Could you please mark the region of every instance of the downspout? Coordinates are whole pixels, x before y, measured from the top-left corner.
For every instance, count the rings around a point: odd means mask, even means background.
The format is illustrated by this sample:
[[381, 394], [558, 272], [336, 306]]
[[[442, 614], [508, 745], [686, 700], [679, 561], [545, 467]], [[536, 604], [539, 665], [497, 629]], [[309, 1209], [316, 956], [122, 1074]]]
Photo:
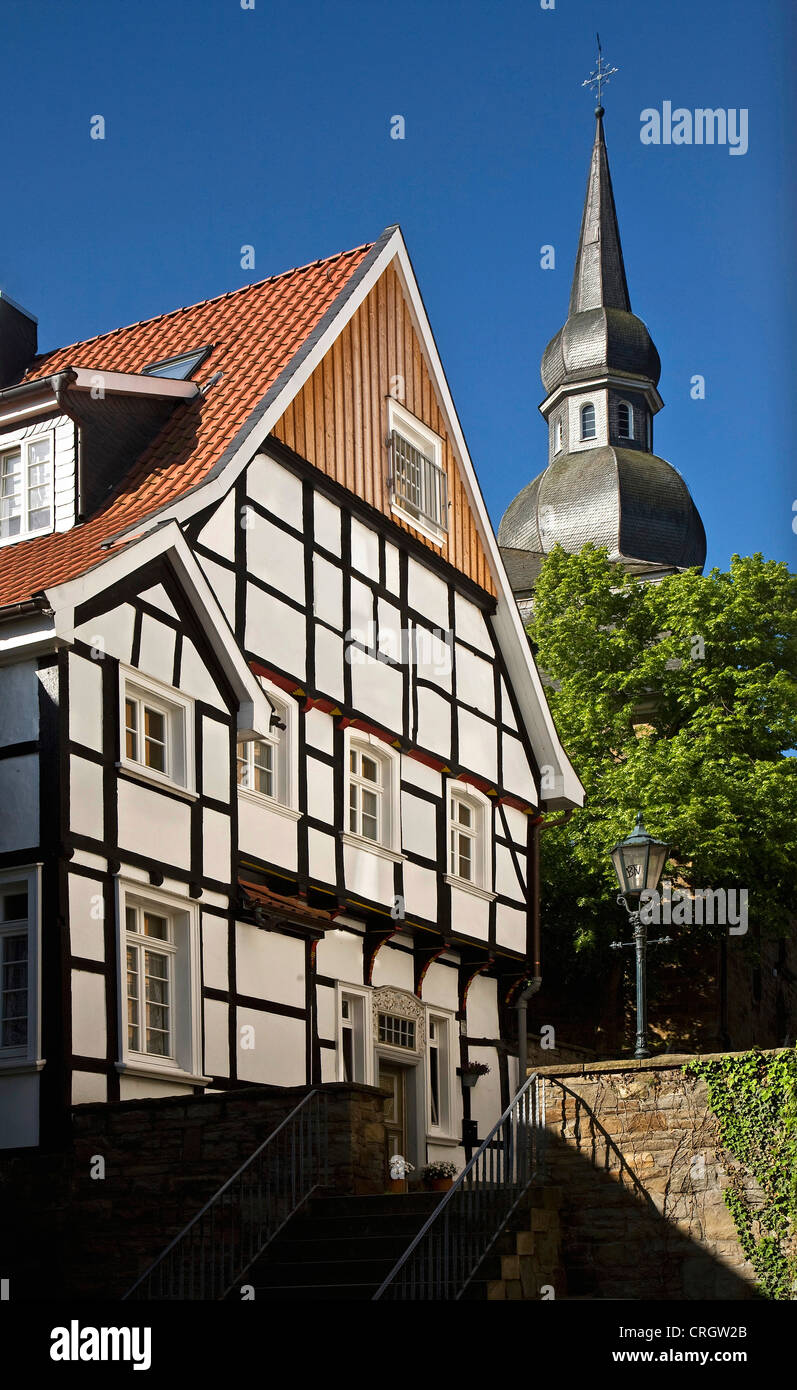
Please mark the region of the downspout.
[[518, 1015], [518, 1090], [526, 1081], [527, 1062], [527, 1019], [528, 1001], [539, 992], [542, 984], [541, 961], [540, 886], [540, 834], [543, 829], [554, 828], [566, 824], [572, 815], [572, 807], [553, 821], [541, 815], [531, 822], [531, 871], [533, 886], [531, 905], [532, 913], [532, 930], [531, 951], [533, 975], [518, 997], [516, 1004]]

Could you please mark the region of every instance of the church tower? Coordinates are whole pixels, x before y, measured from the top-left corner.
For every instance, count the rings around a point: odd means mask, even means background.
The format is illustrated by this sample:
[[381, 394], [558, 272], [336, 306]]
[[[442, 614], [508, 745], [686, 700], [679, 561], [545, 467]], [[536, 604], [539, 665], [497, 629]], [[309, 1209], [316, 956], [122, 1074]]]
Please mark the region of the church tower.
[[599, 106], [567, 320], [545, 349], [540, 370], [546, 395], [540, 409], [548, 427], [548, 466], [516, 496], [501, 520], [498, 536], [512, 585], [522, 609], [531, 592], [546, 554], [558, 543], [574, 554], [586, 543], [608, 548], [610, 558], [635, 574], [651, 579], [705, 563], [705, 535], [700, 516], [680, 472], [653, 452], [654, 417], [664, 404], [658, 392], [660, 358], [646, 326], [631, 310], [603, 128], [604, 107]]

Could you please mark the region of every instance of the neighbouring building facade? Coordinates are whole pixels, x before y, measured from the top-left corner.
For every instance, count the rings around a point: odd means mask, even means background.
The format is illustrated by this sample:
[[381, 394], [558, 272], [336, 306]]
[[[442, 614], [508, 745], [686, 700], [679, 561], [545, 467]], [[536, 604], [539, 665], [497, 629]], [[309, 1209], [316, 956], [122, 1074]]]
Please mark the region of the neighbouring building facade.
[[[33, 318], [0, 295], [0, 1145], [7, 1149], [55, 1144], [68, 1130], [71, 1107], [84, 1103], [219, 1091], [255, 1083], [290, 1087], [351, 1079], [388, 1089], [388, 1147], [414, 1162], [462, 1157], [498, 1117], [518, 1082], [510, 1022], [516, 991], [539, 972], [536, 861], [541, 817], [580, 804], [583, 791], [559, 744], [457, 418], [400, 231], [389, 227], [376, 243], [128, 328], [38, 356]], [[491, 1068], [474, 1089], [464, 1086], [460, 1068], [476, 1060]]]

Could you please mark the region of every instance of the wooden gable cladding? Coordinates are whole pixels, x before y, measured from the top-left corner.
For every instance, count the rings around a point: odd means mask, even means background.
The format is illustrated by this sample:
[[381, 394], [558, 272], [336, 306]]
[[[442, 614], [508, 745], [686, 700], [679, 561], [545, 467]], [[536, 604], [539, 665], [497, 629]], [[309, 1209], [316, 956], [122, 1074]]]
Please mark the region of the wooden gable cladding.
[[[424, 357], [395, 269], [388, 267], [274, 428], [274, 435], [320, 470], [392, 519], [494, 597], [495, 586]], [[442, 438], [450, 501], [448, 533], [439, 547], [390, 511], [387, 401], [392, 386], [402, 405]], [[396, 378], [403, 378], [404, 392], [395, 391]]]

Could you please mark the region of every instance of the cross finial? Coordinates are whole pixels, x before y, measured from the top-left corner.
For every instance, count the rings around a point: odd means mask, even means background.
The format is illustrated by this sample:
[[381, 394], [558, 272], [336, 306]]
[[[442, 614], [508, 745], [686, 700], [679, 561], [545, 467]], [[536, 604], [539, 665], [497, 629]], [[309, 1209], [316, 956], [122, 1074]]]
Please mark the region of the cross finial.
[[597, 113], [602, 114], [603, 110], [602, 103], [602, 88], [618, 70], [616, 67], [608, 67], [604, 65], [603, 60], [599, 34], [596, 34], [598, 53], [597, 67], [581, 85], [597, 91]]

